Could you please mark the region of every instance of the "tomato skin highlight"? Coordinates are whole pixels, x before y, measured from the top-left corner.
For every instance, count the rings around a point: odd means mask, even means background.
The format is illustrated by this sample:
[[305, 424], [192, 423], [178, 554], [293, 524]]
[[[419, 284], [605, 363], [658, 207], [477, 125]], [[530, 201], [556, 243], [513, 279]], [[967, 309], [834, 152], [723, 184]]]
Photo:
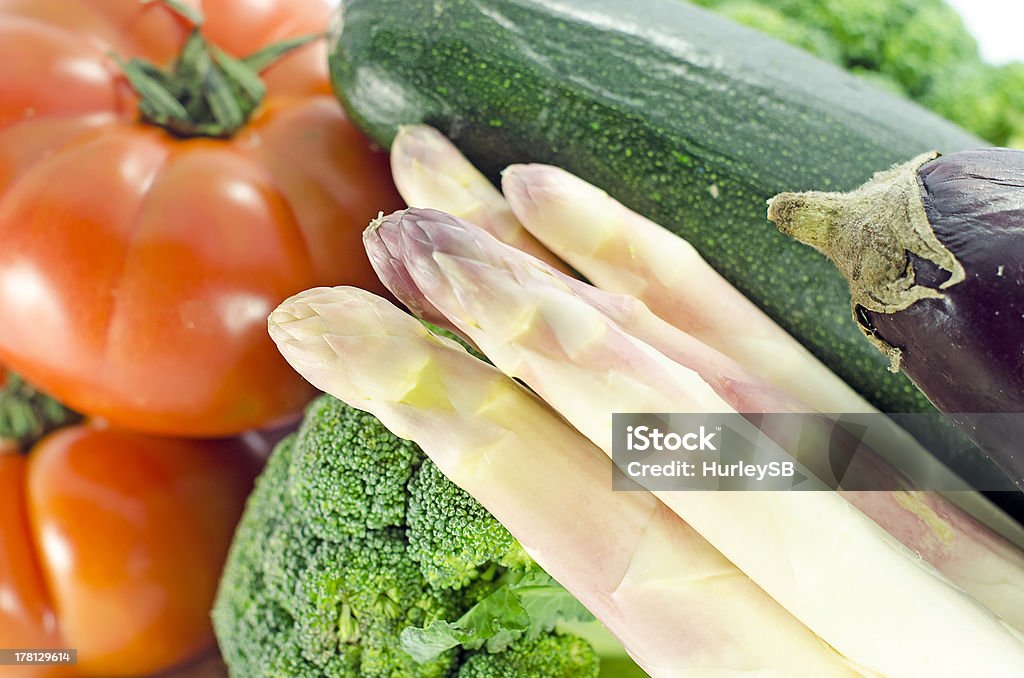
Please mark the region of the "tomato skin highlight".
[[25, 490], [31, 536], [63, 638], [63, 647], [78, 648], [77, 674], [113, 676], [146, 674], [161, 670], [194, 656], [213, 642], [209, 611], [232, 534], [263, 457], [240, 440], [198, 440], [158, 438], [85, 424], [56, 431], [37, 443], [27, 461]]
[[[0, 648], [61, 648], [66, 646], [61, 637], [56, 616], [46, 587], [30, 529], [25, 498], [26, 459], [16, 451], [5, 451], [0, 441], [0, 560]], [[45, 667], [19, 669], [19, 676], [47, 676], [68, 675], [70, 671]]]
[[[0, 0], [0, 58], [25, 65], [0, 78], [0, 263], [0, 315], [6, 322], [0, 337], [0, 360], [70, 407], [125, 428], [162, 435], [225, 436], [283, 421], [298, 414], [314, 391], [286, 365], [266, 333], [266, 315], [284, 298], [312, 286], [348, 284], [383, 292], [362, 249], [361, 234], [370, 218], [402, 206], [390, 178], [386, 156], [354, 129], [330, 93], [324, 45], [320, 41], [294, 51], [266, 70], [267, 96], [248, 124], [231, 139], [182, 138], [138, 121], [135, 98], [109, 52], [168, 64], [189, 34], [188, 23], [157, 2], [145, 6], [135, 0]], [[318, 0], [223, 0], [200, 5], [206, 14], [203, 35], [240, 57], [283, 38], [324, 31], [330, 6]]]

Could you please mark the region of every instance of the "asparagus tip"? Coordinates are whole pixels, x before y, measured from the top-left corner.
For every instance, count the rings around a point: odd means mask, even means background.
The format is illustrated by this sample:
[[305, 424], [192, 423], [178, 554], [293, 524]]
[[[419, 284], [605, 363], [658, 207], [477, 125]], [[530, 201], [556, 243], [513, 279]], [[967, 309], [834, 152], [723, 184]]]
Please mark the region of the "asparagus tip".
[[415, 124], [400, 126], [392, 143], [390, 157], [393, 166], [410, 166], [416, 162], [427, 165], [436, 158], [439, 152], [450, 146], [450, 142], [436, 129], [427, 125]]

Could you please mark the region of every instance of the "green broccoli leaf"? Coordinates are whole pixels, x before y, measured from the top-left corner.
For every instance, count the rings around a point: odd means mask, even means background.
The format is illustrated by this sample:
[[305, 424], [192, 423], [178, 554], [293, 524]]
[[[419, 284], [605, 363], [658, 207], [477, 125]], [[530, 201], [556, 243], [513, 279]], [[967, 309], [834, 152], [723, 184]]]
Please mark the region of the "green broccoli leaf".
[[535, 638], [541, 634], [553, 631], [562, 622], [577, 621], [584, 622], [594, 620], [593, 615], [568, 591], [543, 571], [533, 571], [524, 575], [514, 587], [514, 591], [518, 596], [521, 604], [529, 615], [530, 625], [526, 635], [530, 639]]
[[560, 622], [593, 620], [591, 613], [563, 587], [543, 571], [529, 571], [513, 581], [503, 585], [477, 603], [456, 621], [435, 621], [424, 628], [410, 627], [403, 629], [400, 638], [403, 649], [419, 662], [432, 661], [441, 654], [455, 647], [473, 650], [486, 646], [487, 651], [493, 653], [505, 650], [523, 635], [528, 641], [553, 631]]
[[[455, 622], [434, 621], [425, 628], [410, 627], [403, 629], [400, 638], [403, 649], [419, 662], [430, 662], [447, 650], [459, 646], [469, 649], [476, 649], [493, 639], [506, 646], [512, 642], [518, 633], [530, 628], [531, 619], [514, 588], [506, 585], [499, 588], [471, 608]], [[492, 651], [501, 651], [499, 647], [489, 648]], [[508, 634], [515, 631], [516, 635]]]

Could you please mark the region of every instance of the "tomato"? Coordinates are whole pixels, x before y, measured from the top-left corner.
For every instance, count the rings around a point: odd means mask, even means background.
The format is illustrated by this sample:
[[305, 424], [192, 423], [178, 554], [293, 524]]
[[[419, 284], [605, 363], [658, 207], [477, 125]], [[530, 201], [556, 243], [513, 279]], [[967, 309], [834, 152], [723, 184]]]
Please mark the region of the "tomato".
[[[390, 180], [386, 157], [357, 132], [330, 94], [323, 41], [297, 48], [265, 71], [266, 97], [247, 124], [231, 138], [180, 137], [138, 120], [137, 100], [111, 53], [169, 64], [189, 34], [191, 25], [164, 5], [133, 0], [0, 0], [0, 63], [13, 64], [0, 78], [0, 361], [74, 409], [134, 430], [167, 435], [221, 436], [296, 416], [312, 391], [285, 363], [266, 334], [266, 317], [285, 297], [312, 286], [346, 284], [382, 291], [362, 248], [361, 233], [372, 216], [402, 205]], [[240, 56], [287, 37], [324, 31], [330, 7], [319, 0], [219, 0], [204, 5], [203, 35], [229, 53]]]
[[262, 453], [240, 439], [212, 440], [158, 438], [85, 424], [59, 430], [40, 441], [27, 457], [14, 453], [0, 454], [0, 601], [0, 647], [75, 648], [79, 651], [75, 675], [99, 676], [137, 675], [165, 669], [211, 646], [213, 640], [209, 611], [232, 534], [261, 461]]

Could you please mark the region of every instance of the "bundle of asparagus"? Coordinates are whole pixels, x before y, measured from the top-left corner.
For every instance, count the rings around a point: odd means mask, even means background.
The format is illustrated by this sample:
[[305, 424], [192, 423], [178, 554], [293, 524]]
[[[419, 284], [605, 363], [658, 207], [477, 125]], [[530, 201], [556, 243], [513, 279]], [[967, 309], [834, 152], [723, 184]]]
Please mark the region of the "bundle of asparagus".
[[[1024, 664], [1024, 557], [1017, 548], [936, 494], [903, 489], [894, 492], [800, 493], [615, 492], [611, 490], [611, 412], [748, 412], [811, 411], [870, 411], [865, 403], [711, 270], [688, 245], [555, 167], [517, 166], [505, 171], [505, 200], [444, 139], [422, 127], [403, 131], [392, 148], [396, 182], [410, 204], [431, 205], [470, 217], [518, 248], [451, 214], [416, 208], [375, 221], [364, 238], [379, 276], [398, 299], [424, 319], [452, 328], [484, 351], [496, 368], [477, 360], [381, 299], [352, 288], [310, 290], [287, 301], [270, 317], [271, 334], [290, 363], [314, 384], [355, 406], [371, 411], [398, 435], [414, 439], [450, 478], [480, 500], [530, 551], [532, 556], [608, 625], [652, 676], [753, 672], [782, 675], [1009, 675]], [[967, 502], [1011, 537], [1020, 536], [974, 495]], [[594, 288], [565, 274], [560, 257], [605, 289]], [[539, 398], [511, 378], [522, 379]]]

